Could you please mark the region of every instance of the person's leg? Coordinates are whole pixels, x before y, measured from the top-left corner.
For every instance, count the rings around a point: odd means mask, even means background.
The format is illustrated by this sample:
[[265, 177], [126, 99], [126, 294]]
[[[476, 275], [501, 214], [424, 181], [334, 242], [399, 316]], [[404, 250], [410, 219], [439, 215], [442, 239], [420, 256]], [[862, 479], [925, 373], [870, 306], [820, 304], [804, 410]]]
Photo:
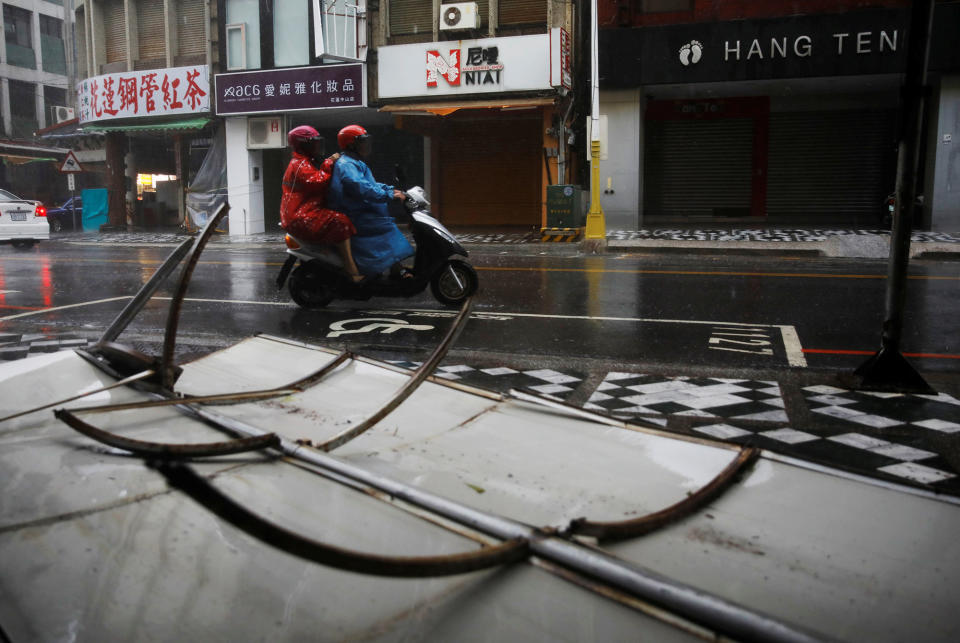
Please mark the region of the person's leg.
[[352, 251], [349, 238], [345, 240], [337, 243], [336, 242], [335, 246], [343, 261], [345, 270], [354, 282], [358, 282], [363, 280], [363, 276], [359, 272], [352, 255]]

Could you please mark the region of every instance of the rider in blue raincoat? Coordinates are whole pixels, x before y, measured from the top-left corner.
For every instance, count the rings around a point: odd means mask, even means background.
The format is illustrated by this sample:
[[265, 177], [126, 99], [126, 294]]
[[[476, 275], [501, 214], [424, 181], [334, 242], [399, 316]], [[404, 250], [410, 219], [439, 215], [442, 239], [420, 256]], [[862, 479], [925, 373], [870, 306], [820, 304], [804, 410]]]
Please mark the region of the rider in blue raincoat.
[[414, 249], [397, 227], [387, 208], [387, 203], [393, 199], [405, 200], [405, 194], [391, 186], [376, 182], [370, 169], [362, 159], [368, 155], [370, 150], [369, 136], [364, 128], [358, 125], [348, 125], [338, 132], [338, 143], [343, 152], [335, 165], [328, 193], [328, 207], [347, 215], [356, 228], [357, 234], [351, 240], [353, 257], [360, 272], [367, 276], [379, 274], [395, 266], [404, 259], [414, 255]]

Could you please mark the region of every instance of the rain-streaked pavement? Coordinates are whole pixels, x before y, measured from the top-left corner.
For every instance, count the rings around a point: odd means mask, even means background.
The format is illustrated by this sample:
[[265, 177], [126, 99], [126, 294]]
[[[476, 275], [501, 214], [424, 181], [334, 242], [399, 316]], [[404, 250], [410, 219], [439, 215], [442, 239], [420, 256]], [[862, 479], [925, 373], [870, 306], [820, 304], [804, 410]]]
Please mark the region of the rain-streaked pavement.
[[[960, 496], [960, 368], [960, 355], [941, 355], [945, 369], [928, 377], [937, 395], [879, 393], [854, 390], [849, 370], [789, 366], [725, 368], [721, 365], [685, 366], [610, 356], [594, 359], [541, 356], [532, 360], [510, 347], [500, 351], [454, 350], [437, 371], [437, 377], [497, 391], [528, 390], [627, 421], [638, 418], [671, 431], [699, 437], [753, 445], [874, 477]], [[732, 252], [761, 250], [779, 253], [806, 249], [820, 256], [886, 258], [890, 236], [883, 231], [687, 230], [655, 230], [608, 233], [608, 255], [620, 252], [699, 251]], [[0, 327], [0, 360], [14, 360], [34, 353], [77, 348], [90, 344], [93, 334], [80, 332], [18, 331], [5, 322]], [[458, 236], [473, 252], [578, 254], [578, 244], [541, 244], [537, 231], [459, 232]], [[59, 236], [58, 243], [102, 245], [163, 245], [181, 242], [183, 234], [118, 233]], [[916, 258], [953, 259], [960, 255], [960, 234], [914, 233], [912, 253]], [[364, 344], [370, 353], [402, 367], [415, 368], [423, 351], [388, 350], [385, 341], [375, 345]], [[271, 244], [283, 246], [279, 233], [244, 237], [217, 236], [213, 247], [234, 248]], [[134, 344], [137, 349], [158, 353], [156, 338], [140, 338]], [[376, 310], [353, 312], [353, 317], [371, 316], [389, 314]]]

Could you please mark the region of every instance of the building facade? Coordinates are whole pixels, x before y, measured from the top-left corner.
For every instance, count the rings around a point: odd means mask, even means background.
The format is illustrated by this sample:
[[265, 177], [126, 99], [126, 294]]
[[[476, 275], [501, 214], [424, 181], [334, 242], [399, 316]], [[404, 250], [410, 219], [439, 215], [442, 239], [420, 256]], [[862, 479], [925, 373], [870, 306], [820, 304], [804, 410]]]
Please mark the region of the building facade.
[[59, 148], [34, 142], [34, 132], [59, 122], [73, 118], [73, 88], [71, 82], [74, 67], [72, 14], [64, 7], [64, 0], [3, 0], [3, 40], [0, 46], [0, 161], [0, 185], [20, 195], [48, 202], [60, 195], [52, 184], [57, 174], [53, 161], [34, 162], [38, 159], [63, 159]]
[[283, 134], [298, 124], [317, 126], [328, 142], [328, 154], [336, 150], [336, 132], [345, 124], [358, 123], [373, 133], [375, 144], [370, 165], [379, 181], [394, 183], [395, 166], [402, 166], [409, 182], [426, 185], [436, 212], [445, 223], [471, 225], [512, 224], [536, 227], [543, 222], [546, 184], [570, 181], [569, 127], [574, 118], [572, 89], [574, 16], [572, 2], [548, 0], [495, 0], [442, 4], [437, 0], [383, 0], [376, 4], [338, 0], [292, 1], [218, 0], [220, 68], [215, 80], [216, 114], [224, 120], [227, 153], [231, 233], [246, 234], [277, 229], [281, 177], [289, 154]]
[[[705, 222], [882, 226], [885, 197], [894, 191], [897, 159], [897, 129], [911, 5], [910, 1], [711, 2], [700, 0], [665, 0], [654, 2], [610, 0], [600, 5], [600, 84], [604, 143], [601, 158], [601, 201], [610, 227], [631, 229], [660, 223]], [[953, 133], [958, 127], [960, 65], [953, 42], [960, 19], [960, 3], [937, 2], [931, 49], [927, 122], [921, 174], [925, 199], [920, 227], [960, 230], [960, 167], [953, 162]]]
[[215, 11], [208, 0], [74, 0], [77, 41], [77, 78], [76, 109], [81, 130], [76, 134], [77, 141], [95, 134], [102, 135], [104, 143], [97, 149], [80, 150], [77, 155], [85, 169], [98, 173], [109, 195], [109, 225], [118, 227], [175, 225], [186, 221], [184, 194], [192, 172], [208, 150], [215, 127], [211, 112], [211, 81], [215, 44], [211, 44]]

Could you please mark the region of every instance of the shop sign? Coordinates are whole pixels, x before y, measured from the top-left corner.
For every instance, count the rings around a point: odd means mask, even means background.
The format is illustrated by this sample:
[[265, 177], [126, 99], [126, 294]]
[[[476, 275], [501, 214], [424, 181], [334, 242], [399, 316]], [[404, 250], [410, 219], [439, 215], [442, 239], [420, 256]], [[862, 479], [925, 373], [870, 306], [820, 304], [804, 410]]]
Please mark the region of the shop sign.
[[379, 52], [378, 94], [383, 98], [468, 94], [550, 89], [554, 87], [571, 85], [569, 36], [563, 29], [555, 28], [550, 33], [525, 36], [471, 40], [449, 41], [380, 47]]
[[707, 82], [893, 73], [903, 70], [906, 58], [906, 27], [909, 18], [904, 10], [870, 10], [841, 14], [794, 16], [782, 19], [748, 20], [601, 31], [601, 84], [608, 86], [632, 86], [671, 83]]
[[366, 105], [363, 64], [348, 64], [344, 65], [327, 65], [252, 72], [242, 72], [215, 75], [216, 115], [232, 115], [349, 107], [361, 107]]
[[204, 113], [210, 111], [208, 66], [204, 65], [115, 73], [88, 78], [77, 85], [80, 124], [110, 119]]

